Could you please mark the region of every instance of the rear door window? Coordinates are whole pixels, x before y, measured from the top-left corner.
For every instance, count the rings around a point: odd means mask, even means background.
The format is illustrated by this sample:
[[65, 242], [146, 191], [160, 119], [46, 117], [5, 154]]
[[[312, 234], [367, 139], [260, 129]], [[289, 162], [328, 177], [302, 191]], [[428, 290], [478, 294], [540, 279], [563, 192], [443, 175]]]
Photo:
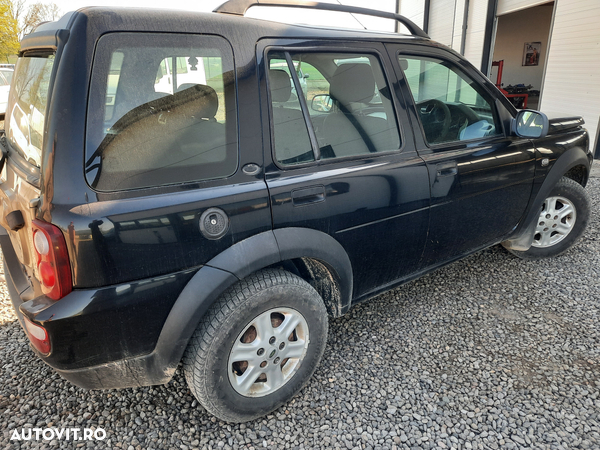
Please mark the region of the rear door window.
[[99, 41], [93, 67], [92, 84], [88, 112], [86, 144], [86, 178], [92, 187], [101, 191], [116, 191], [221, 178], [231, 175], [236, 171], [238, 162], [237, 147], [234, 65], [231, 47], [224, 38], [215, 36], [116, 33], [102, 37]]
[[[388, 84], [377, 55], [362, 53], [299, 52], [281, 52], [275, 51], [268, 54], [269, 67], [268, 74], [273, 122], [275, 158], [282, 166], [310, 162], [316, 159], [324, 160], [400, 150], [401, 142]], [[307, 106], [308, 122], [302, 111], [302, 102]], [[311, 146], [310, 132], [314, 132], [314, 145], [316, 149]]]

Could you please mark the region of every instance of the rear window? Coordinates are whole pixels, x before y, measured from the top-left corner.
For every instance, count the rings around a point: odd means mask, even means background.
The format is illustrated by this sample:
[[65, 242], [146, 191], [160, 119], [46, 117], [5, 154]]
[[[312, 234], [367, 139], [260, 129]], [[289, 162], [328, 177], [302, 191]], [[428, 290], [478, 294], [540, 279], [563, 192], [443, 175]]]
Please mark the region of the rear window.
[[94, 60], [87, 123], [85, 172], [88, 182], [94, 189], [102, 191], [115, 191], [207, 180], [230, 176], [237, 170], [236, 110], [233, 53], [225, 38], [215, 36], [130, 33], [115, 33], [103, 37], [99, 40]]
[[17, 152], [31, 164], [37, 167], [41, 165], [43, 142], [43, 137], [49, 84], [55, 55], [33, 57], [22, 57], [18, 59], [12, 81], [12, 87], [10, 93], [9, 102], [6, 113], [6, 122], [5, 127], [10, 149]]

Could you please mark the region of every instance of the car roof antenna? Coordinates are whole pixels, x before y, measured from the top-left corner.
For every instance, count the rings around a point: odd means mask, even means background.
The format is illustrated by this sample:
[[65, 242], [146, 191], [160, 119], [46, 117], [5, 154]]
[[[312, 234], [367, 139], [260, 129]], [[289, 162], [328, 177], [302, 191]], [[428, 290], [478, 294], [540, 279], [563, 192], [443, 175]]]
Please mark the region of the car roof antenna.
[[[349, 13], [359, 24], [361, 26], [366, 30], [367, 30], [367, 27], [361, 23], [353, 13]], [[340, 0], [337, 0], [338, 4], [339, 3], [342, 7], [343, 5]]]

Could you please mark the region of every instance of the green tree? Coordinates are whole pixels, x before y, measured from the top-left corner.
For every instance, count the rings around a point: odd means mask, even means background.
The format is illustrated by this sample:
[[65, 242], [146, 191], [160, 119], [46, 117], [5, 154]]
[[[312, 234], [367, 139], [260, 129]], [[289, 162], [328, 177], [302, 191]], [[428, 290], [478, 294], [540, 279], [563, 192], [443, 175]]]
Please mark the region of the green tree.
[[17, 54], [19, 50], [18, 29], [18, 25], [17, 21], [13, 16], [12, 0], [0, 0], [0, 60], [8, 62], [8, 57]]

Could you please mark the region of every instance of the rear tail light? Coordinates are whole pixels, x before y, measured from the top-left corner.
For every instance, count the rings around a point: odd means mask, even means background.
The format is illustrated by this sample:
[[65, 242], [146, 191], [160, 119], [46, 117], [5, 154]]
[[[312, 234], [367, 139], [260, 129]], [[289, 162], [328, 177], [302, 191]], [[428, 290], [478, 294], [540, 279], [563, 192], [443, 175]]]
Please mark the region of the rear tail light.
[[47, 355], [50, 353], [51, 347], [50, 341], [46, 330], [42, 327], [33, 323], [24, 316], [24, 322], [27, 333], [31, 343], [41, 354]]
[[45, 295], [54, 300], [58, 300], [72, 291], [72, 286], [71, 271], [65, 239], [60, 229], [48, 223], [33, 219], [32, 223], [34, 248], [37, 258], [37, 271], [39, 280], [43, 291]]

